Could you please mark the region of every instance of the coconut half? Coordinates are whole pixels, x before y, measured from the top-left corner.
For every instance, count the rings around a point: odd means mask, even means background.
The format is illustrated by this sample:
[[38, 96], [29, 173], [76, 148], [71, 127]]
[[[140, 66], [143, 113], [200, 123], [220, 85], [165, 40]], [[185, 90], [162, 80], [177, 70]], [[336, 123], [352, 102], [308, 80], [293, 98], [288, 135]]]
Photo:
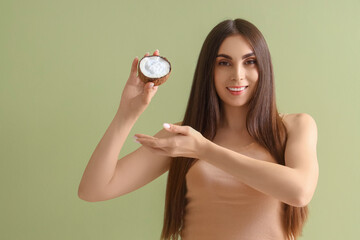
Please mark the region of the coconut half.
[[141, 59], [139, 63], [138, 69], [138, 73], [139, 77], [142, 81], [146, 83], [150, 81], [154, 83], [155, 87], [156, 86], [163, 84], [168, 78], [170, 74], [171, 70], [171, 65], [169, 61], [164, 57], [160, 56], [156, 56], [152, 55], [154, 56], [146, 56]]

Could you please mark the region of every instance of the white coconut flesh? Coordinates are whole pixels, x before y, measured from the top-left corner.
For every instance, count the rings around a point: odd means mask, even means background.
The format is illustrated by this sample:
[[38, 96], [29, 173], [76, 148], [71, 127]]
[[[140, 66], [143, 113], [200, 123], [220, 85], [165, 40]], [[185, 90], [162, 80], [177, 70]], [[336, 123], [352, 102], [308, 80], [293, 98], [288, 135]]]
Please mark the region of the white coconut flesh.
[[163, 58], [158, 56], [150, 56], [142, 59], [140, 63], [140, 69], [143, 74], [147, 77], [152, 78], [160, 78], [166, 76], [170, 71], [170, 63]]

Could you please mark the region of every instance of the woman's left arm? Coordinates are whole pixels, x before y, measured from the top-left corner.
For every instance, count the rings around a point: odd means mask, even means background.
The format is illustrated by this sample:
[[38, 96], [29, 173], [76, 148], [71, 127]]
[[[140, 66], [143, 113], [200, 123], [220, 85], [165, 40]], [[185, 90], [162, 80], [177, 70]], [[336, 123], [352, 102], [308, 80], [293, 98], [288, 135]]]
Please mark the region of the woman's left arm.
[[158, 153], [173, 156], [180, 156], [197, 158], [202, 159], [238, 178], [244, 183], [257, 190], [280, 200], [281, 201], [293, 206], [300, 207], [306, 206], [311, 200], [316, 188], [319, 173], [316, 149], [317, 141], [317, 127], [313, 118], [309, 114], [302, 113], [291, 116], [287, 121], [284, 120], [288, 133], [288, 138], [285, 150], [285, 166], [275, 163], [264, 161], [249, 157], [218, 145], [206, 139], [198, 132], [187, 126], [182, 126], [170, 125], [169, 131], [180, 134], [168, 139], [156, 139], [137, 133], [138, 141], [149, 149]]
[[241, 181], [257, 190], [274, 197], [281, 201], [293, 206], [300, 207], [306, 206], [310, 201], [315, 191], [318, 179], [319, 170], [316, 151], [317, 139], [317, 127], [313, 118], [307, 114], [296, 114], [285, 124], [288, 130], [288, 138], [285, 150], [285, 166], [275, 163], [265, 161], [261, 161], [238, 153], [225, 148], [208, 141], [204, 150], [202, 158], [217, 167], [239, 178]]

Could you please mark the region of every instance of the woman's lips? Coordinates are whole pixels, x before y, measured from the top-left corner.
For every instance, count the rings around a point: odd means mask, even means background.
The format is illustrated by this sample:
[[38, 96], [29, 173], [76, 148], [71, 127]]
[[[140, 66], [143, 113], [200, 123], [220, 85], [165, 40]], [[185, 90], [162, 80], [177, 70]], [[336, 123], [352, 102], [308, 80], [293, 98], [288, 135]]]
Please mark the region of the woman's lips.
[[239, 95], [244, 93], [248, 87], [249, 86], [245, 86], [241, 87], [227, 87], [227, 90], [233, 95]]

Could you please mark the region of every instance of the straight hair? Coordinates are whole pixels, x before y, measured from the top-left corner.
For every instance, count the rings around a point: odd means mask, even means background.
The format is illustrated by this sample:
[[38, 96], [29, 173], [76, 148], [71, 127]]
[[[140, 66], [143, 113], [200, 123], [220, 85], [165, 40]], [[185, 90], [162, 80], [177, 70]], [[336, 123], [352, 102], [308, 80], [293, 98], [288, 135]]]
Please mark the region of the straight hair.
[[[246, 118], [246, 129], [256, 142], [268, 150], [278, 164], [285, 165], [284, 155], [287, 138], [287, 131], [276, 107], [274, 80], [273, 68], [270, 53], [266, 42], [260, 31], [251, 23], [243, 19], [224, 20], [213, 28], [204, 41], [195, 70], [191, 91], [182, 125], [190, 126], [201, 133], [206, 139], [213, 140], [216, 134], [219, 124], [223, 117], [223, 111], [221, 101], [215, 89], [214, 78], [215, 59], [221, 44], [228, 36], [239, 34], [245, 38], [251, 46], [256, 57], [259, 75], [258, 84], [253, 96], [248, 103], [248, 112]], [[187, 191], [186, 182], [186, 175], [191, 166], [195, 163], [197, 159], [182, 157], [174, 157], [171, 162], [167, 181], [163, 227], [161, 235], [161, 240], [178, 240], [184, 226], [184, 217], [187, 200], [185, 196]], [[302, 234], [302, 230], [308, 216], [308, 206], [297, 207], [282, 203], [284, 213], [283, 226], [288, 240], [295, 239]]]

